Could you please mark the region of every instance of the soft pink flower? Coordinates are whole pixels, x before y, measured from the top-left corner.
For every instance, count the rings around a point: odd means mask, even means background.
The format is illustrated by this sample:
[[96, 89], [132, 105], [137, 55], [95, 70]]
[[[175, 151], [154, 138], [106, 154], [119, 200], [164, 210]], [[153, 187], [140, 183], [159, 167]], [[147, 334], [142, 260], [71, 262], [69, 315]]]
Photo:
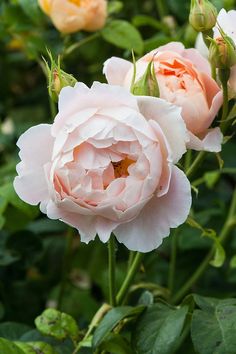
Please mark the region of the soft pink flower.
[[[182, 115], [188, 129], [190, 137], [190, 141], [187, 146], [196, 150], [204, 150], [217, 152], [221, 150], [222, 135], [219, 128], [212, 129], [208, 129], [212, 123], [218, 111], [222, 104], [222, 93], [218, 85], [210, 76], [210, 66], [206, 59], [201, 56], [196, 49], [184, 49], [183, 44], [176, 42], [172, 42], [149, 53], [136, 62], [136, 81], [142, 76], [146, 69], [149, 62], [153, 60], [156, 75], [160, 91], [160, 97], [182, 108]], [[104, 72], [109, 83], [124, 86], [130, 89], [133, 75], [133, 64], [120, 58], [112, 57], [105, 62], [104, 68]]]
[[[236, 47], [236, 10], [231, 10], [227, 12], [225, 9], [221, 9], [217, 17], [217, 24], [213, 29], [214, 34], [214, 38], [220, 37], [221, 36], [218, 28], [219, 26], [222, 28], [226, 35], [228, 35], [233, 41]], [[209, 53], [208, 49], [203, 40], [201, 32], [197, 37], [195, 45], [196, 48], [203, 56], [207, 58]], [[230, 78], [228, 84], [229, 84], [230, 92], [231, 96], [236, 96], [236, 65], [234, 65], [231, 69]]]
[[56, 28], [60, 31], [64, 33], [71, 33], [76, 32], [80, 30], [93, 31], [100, 29], [104, 26], [106, 20], [107, 12], [107, 4], [106, 0], [38, 0], [39, 4], [42, 9], [51, 19]]
[[74, 88], [68, 87], [62, 89], [59, 98], [59, 112], [52, 125], [42, 124], [31, 128], [20, 137], [17, 144], [20, 149], [21, 162], [17, 166], [18, 175], [14, 182], [15, 189], [20, 198], [33, 205], [40, 203], [41, 211], [47, 214], [49, 218], [62, 220], [79, 230], [82, 241], [87, 242], [94, 239], [97, 234], [104, 243], [108, 240], [113, 230], [119, 242], [123, 243], [130, 249], [145, 252], [155, 249], [169, 233], [171, 228], [175, 228], [186, 220], [191, 204], [190, 185], [184, 173], [174, 165], [186, 150], [187, 130], [181, 117], [179, 108], [161, 99], [150, 97], [134, 97], [125, 88], [104, 84], [94, 83], [91, 89], [79, 82]]

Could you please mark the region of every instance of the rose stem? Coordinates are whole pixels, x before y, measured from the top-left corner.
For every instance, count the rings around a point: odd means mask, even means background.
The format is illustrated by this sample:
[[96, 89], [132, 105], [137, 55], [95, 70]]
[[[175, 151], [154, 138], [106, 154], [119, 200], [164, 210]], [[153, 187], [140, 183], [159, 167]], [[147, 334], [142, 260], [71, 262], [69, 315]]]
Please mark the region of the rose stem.
[[70, 265], [71, 253], [72, 246], [74, 233], [72, 228], [70, 226], [66, 234], [66, 242], [64, 258], [63, 260], [62, 273], [60, 288], [58, 298], [58, 303], [57, 307], [60, 311], [62, 304], [62, 302], [65, 291], [67, 280], [67, 276], [69, 269]]
[[143, 253], [137, 252], [135, 256], [132, 264], [122, 285], [117, 295], [116, 299], [117, 305], [118, 305], [122, 304], [126, 296], [130, 286], [137, 272], [140, 267], [142, 259], [143, 259], [144, 255]]
[[202, 152], [199, 152], [197, 156], [189, 168], [187, 169], [186, 174], [187, 177], [191, 177], [195, 172], [198, 168], [201, 163], [204, 159], [206, 155], [206, 152], [204, 151], [200, 151]]
[[179, 229], [176, 229], [172, 231], [171, 236], [171, 255], [169, 269], [168, 284], [168, 288], [170, 292], [170, 296], [173, 292], [174, 286], [175, 272], [176, 266], [177, 250], [177, 246]]
[[112, 306], [116, 306], [116, 296], [115, 271], [116, 264], [115, 247], [115, 238], [113, 234], [112, 233], [109, 241], [108, 244], [108, 253], [109, 273], [109, 297], [110, 305]]
[[[172, 303], [176, 304], [177, 303], [186, 295], [188, 291], [199, 279], [203, 274], [207, 268], [209, 264], [209, 262], [214, 254], [215, 249], [214, 244], [200, 265], [190, 278], [177, 293], [172, 299]], [[230, 206], [228, 215], [221, 231], [219, 238], [219, 242], [222, 244], [226, 241], [233, 227], [235, 227], [236, 223], [235, 219], [236, 209], [236, 189], [235, 189], [232, 197], [231, 204]]]
[[219, 77], [222, 84], [223, 94], [223, 104], [222, 115], [220, 125], [221, 130], [224, 134], [227, 129], [230, 123], [230, 121], [227, 121], [228, 109], [228, 81], [230, 74], [230, 69], [219, 69]]
[[93, 34], [86, 37], [77, 42], [78, 43], [73, 44], [66, 49], [65, 49], [64, 53], [62, 53], [61, 57], [63, 58], [69, 55], [83, 45], [88, 43], [93, 40], [99, 37], [101, 33], [97, 32]]

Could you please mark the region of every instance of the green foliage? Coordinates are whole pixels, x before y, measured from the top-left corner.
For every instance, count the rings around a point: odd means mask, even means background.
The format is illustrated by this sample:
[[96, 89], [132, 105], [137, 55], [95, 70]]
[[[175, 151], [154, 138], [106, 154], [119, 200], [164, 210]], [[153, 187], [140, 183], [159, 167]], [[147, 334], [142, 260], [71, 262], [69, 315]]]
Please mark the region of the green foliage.
[[123, 20], [113, 20], [112, 22], [108, 22], [108, 24], [102, 29], [101, 34], [104, 39], [110, 43], [111, 43], [121, 48], [127, 49], [131, 51], [132, 50], [133, 50], [139, 54], [142, 54], [143, 48], [143, 42], [140, 34], [137, 29], [128, 22]]
[[118, 307], [111, 310], [107, 313], [97, 328], [94, 334], [93, 339], [93, 347], [98, 347], [115, 327], [118, 326], [121, 321], [128, 318], [133, 319], [139, 315], [144, 309], [144, 306], [140, 306], [136, 308], [133, 308], [129, 306], [124, 306], [122, 307]]
[[188, 311], [188, 307], [184, 306], [180, 308], [174, 308], [162, 303], [157, 303], [159, 304], [150, 305], [137, 321], [133, 331], [132, 342], [138, 353], [143, 354], [172, 354], [175, 350], [181, 339], [181, 335], [183, 330], [186, 317]]
[[212, 298], [207, 298], [196, 295], [194, 297], [196, 302], [200, 309], [194, 311], [191, 328], [191, 334], [195, 349], [200, 354], [231, 354], [235, 353], [236, 340], [235, 336], [236, 324], [236, 299], [230, 299], [220, 300]]
[[69, 315], [58, 311], [54, 309], [46, 309], [40, 316], [36, 318], [35, 323], [37, 328], [43, 335], [47, 335], [52, 337], [58, 340], [63, 340], [69, 337], [74, 341], [76, 341], [78, 337], [79, 330], [76, 321]]

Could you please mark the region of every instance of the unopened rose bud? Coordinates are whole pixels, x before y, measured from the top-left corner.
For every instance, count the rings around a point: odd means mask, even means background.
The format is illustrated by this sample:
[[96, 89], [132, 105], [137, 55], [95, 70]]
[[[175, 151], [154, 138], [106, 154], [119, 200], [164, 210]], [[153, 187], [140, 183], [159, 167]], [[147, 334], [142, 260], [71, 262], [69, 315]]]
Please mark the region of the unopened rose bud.
[[153, 61], [149, 62], [149, 63], [145, 72], [141, 77], [141, 78], [136, 81], [134, 79], [134, 82], [131, 88], [131, 92], [135, 95], [140, 96], [148, 96], [159, 97], [160, 95], [159, 88], [156, 76], [154, 69]]
[[196, 31], [200, 32], [204, 32], [208, 31], [214, 27], [216, 23], [217, 13], [217, 11], [215, 7], [207, 0], [191, 0], [191, 6], [190, 10], [189, 21], [192, 26]]
[[73, 87], [77, 81], [73, 76], [67, 73], [60, 68], [60, 59], [58, 59], [58, 63], [56, 65], [56, 63], [53, 59], [51, 54], [49, 52], [49, 57], [51, 62], [50, 67], [46, 61], [46, 66], [48, 78], [48, 88], [49, 94], [53, 101], [57, 102], [58, 101], [58, 97], [62, 88], [67, 86], [71, 86]]
[[215, 67], [221, 69], [230, 68], [235, 65], [236, 65], [236, 48], [234, 43], [230, 37], [222, 33], [222, 37], [217, 37], [215, 40], [211, 40], [211, 43], [209, 49], [209, 57], [210, 61], [214, 64]]
[[71, 33], [76, 32], [81, 30], [90, 31], [95, 31], [102, 28], [105, 23], [107, 15], [107, 0], [88, 0], [84, 1], [78, 0], [37, 0], [41, 8], [51, 19], [54, 25], [60, 32], [67, 33]]

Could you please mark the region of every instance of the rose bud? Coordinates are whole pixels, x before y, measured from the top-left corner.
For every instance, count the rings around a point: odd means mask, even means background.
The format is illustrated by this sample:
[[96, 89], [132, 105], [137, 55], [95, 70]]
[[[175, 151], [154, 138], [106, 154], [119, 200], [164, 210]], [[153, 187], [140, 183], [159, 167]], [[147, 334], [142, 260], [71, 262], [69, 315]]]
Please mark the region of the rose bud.
[[72, 86], [72, 87], [76, 84], [77, 80], [73, 77], [73, 75], [67, 73], [60, 68], [60, 58], [58, 58], [58, 62], [56, 65], [56, 63], [53, 59], [51, 54], [50, 52], [48, 53], [51, 63], [50, 68], [46, 60], [45, 63], [47, 72], [48, 80], [48, 87], [49, 95], [52, 99], [52, 100], [56, 102], [58, 101], [58, 97], [62, 88], [68, 86]]
[[191, 0], [191, 6], [190, 10], [189, 21], [192, 26], [196, 31], [200, 32], [204, 32], [209, 30], [213, 28], [216, 24], [217, 12], [216, 8], [207, 0]]
[[152, 61], [150, 61], [145, 72], [142, 77], [135, 82], [135, 80], [136, 64], [134, 62], [134, 71], [133, 84], [131, 88], [131, 92], [135, 95], [148, 96], [159, 97], [159, 93], [160, 95], [157, 79], [155, 74], [154, 65]]
[[38, 0], [39, 4], [41, 8], [51, 19], [56, 28], [61, 32], [66, 33], [71, 33], [76, 32], [81, 30], [90, 31], [95, 31], [103, 27], [105, 23], [107, 14], [107, 4], [106, 0]]
[[211, 40], [211, 43], [209, 49], [209, 60], [213, 63], [216, 68], [223, 69], [230, 68], [235, 65], [236, 65], [236, 48], [234, 43], [232, 39], [228, 36], [223, 33], [221, 37], [217, 37], [215, 40]]

